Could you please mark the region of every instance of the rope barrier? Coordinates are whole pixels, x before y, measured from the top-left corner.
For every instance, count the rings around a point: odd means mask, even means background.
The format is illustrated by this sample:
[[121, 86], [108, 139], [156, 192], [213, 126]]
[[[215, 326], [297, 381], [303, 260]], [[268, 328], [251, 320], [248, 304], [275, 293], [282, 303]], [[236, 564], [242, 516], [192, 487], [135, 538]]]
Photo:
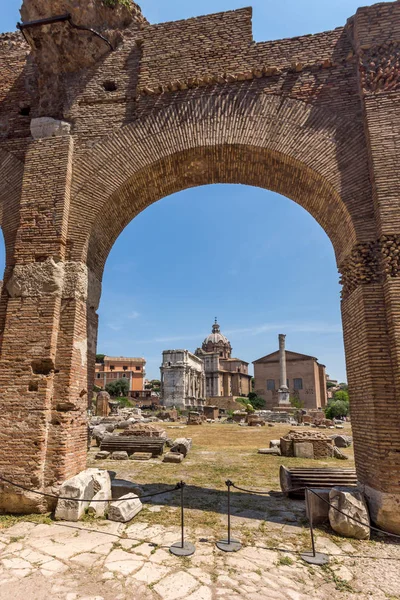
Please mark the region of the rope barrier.
[[99, 500], [91, 499], [85, 499], [57, 496], [57, 495], [30, 489], [24, 486], [15, 483], [1, 476], [0, 475], [0, 480], [12, 486], [34, 494], [59, 500], [64, 500], [80, 502], [85, 502], [94, 503], [100, 502], [104, 503], [107, 502], [126, 501], [134, 499], [141, 499], [148, 498], [169, 493], [181, 489], [182, 485], [182, 482], [177, 483], [175, 487], [171, 488], [171, 489], [144, 495], [139, 496], [133, 494], [128, 497], [130, 498], [118, 499], [103, 499]]
[[[294, 493], [304, 491], [309, 491], [325, 503], [335, 510], [343, 515], [347, 518], [353, 521], [362, 526], [367, 527], [371, 530], [386, 535], [393, 537], [400, 540], [400, 535], [387, 532], [371, 525], [360, 521], [352, 516], [348, 515], [333, 505], [331, 503], [321, 496], [311, 488], [305, 487], [301, 487], [299, 488], [293, 488], [287, 491], [290, 493]], [[270, 490], [266, 492], [262, 492], [257, 490], [249, 490], [235, 485], [234, 483], [230, 482], [231, 487], [244, 492], [251, 493], [259, 495], [268, 495], [275, 490]]]
[[355, 518], [348, 515], [333, 505], [328, 501], [321, 496], [312, 489], [310, 488], [304, 488], [307, 489], [325, 503], [335, 510], [349, 519], [365, 527], [367, 527], [371, 530], [399, 539], [400, 539], [400, 535], [384, 531], [369, 524], [364, 523]]
[[250, 490], [236, 486], [234, 483], [230, 482], [232, 487], [240, 491], [242, 491], [248, 493], [252, 493], [260, 495], [270, 495], [270, 494], [272, 490], [265, 492], [254, 490]]
[[[45, 497], [61, 500], [92, 503], [103, 502], [128, 501], [134, 499], [142, 499], [149, 498], [166, 494], [182, 489], [185, 485], [182, 481], [178, 483], [172, 488], [163, 491], [146, 494], [140, 496], [132, 494], [128, 498], [120, 499], [103, 499], [99, 500], [93, 499], [71, 498], [34, 490], [20, 484], [15, 483], [7, 478], [0, 476], [0, 481], [24, 491]], [[347, 514], [338, 508], [334, 506], [327, 500], [312, 489], [307, 487], [289, 489], [289, 493], [304, 491], [309, 492], [313, 494], [330, 507], [350, 520], [364, 527], [368, 527], [372, 531], [400, 540], [400, 535], [388, 532], [361, 521]], [[228, 487], [228, 492], [230, 487], [246, 493], [261, 495], [269, 495], [276, 492], [273, 490], [265, 491], [251, 490], [237, 486], [229, 480], [225, 483]], [[229, 536], [230, 539], [230, 531]]]

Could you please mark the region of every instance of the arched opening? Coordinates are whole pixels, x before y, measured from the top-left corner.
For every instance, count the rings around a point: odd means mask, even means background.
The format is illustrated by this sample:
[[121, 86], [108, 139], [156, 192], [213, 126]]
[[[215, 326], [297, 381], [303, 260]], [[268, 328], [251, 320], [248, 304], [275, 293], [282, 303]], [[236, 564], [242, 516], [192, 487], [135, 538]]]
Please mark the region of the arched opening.
[[99, 309], [98, 351], [113, 356], [144, 356], [147, 361], [147, 378], [158, 379], [163, 349], [183, 347], [194, 353], [208, 334], [215, 314], [221, 322], [222, 331], [230, 334], [234, 355], [250, 362], [276, 349], [278, 332], [283, 328], [289, 335], [289, 348], [317, 357], [333, 369], [341, 381], [345, 379], [345, 373], [340, 311], [340, 291], [334, 253], [330, 241], [313, 217], [302, 208], [286, 198], [259, 188], [227, 184], [196, 187], [173, 194], [148, 207], [128, 224], [116, 241], [108, 257], [102, 283], [102, 297]]
[[[102, 297], [99, 309], [98, 351], [113, 356], [142, 356], [147, 360], [146, 375], [148, 379], [158, 378], [163, 350], [174, 348], [188, 349], [192, 354], [210, 331], [215, 312], [233, 347], [233, 356], [249, 362], [276, 350], [278, 334], [283, 326], [288, 334], [288, 349], [314, 355], [336, 371], [331, 354], [342, 354], [339, 379], [345, 380], [339, 302], [340, 290], [332, 245], [324, 231], [304, 208], [285, 197], [253, 186], [220, 184], [195, 187], [178, 192], [150, 205], [132, 220], [119, 235], [107, 258], [102, 281]], [[170, 436], [193, 435], [195, 448], [190, 457], [190, 466], [182, 465], [185, 480], [190, 490], [190, 508], [198, 508], [193, 517], [200, 527], [220, 511], [215, 489], [223, 489], [226, 478], [236, 476], [244, 487], [277, 486], [279, 468], [261, 462], [256, 447], [265, 447], [265, 428], [250, 438], [239, 427], [214, 424], [212, 433], [185, 430], [181, 434], [167, 428]], [[135, 464], [135, 478], [148, 491], [152, 491], [169, 476], [160, 465]], [[258, 498], [256, 511], [264, 507], [263, 500]], [[180, 466], [176, 465], [173, 477], [180, 477]], [[123, 470], [127, 478], [130, 470], [124, 465]], [[244, 509], [239, 499], [236, 510]], [[235, 457], [235, 466], [231, 462], [232, 452]], [[221, 443], [216, 443], [221, 431]]]

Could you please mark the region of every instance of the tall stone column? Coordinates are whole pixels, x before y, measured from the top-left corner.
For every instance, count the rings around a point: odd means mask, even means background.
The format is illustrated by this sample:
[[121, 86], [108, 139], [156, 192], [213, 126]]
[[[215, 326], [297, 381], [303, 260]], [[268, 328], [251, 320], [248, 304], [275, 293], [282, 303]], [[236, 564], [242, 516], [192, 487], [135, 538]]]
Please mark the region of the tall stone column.
[[280, 387], [278, 393], [278, 401], [279, 405], [289, 405], [289, 391], [287, 385], [287, 380], [286, 357], [285, 342], [286, 334], [279, 334], [279, 354], [280, 376]]

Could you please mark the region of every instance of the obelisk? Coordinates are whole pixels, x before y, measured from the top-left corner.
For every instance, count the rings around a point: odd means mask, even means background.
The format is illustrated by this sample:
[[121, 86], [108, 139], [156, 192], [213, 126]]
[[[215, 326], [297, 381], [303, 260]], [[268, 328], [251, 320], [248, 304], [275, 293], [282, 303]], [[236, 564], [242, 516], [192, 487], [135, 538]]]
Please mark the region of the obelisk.
[[290, 399], [289, 390], [287, 386], [286, 354], [285, 347], [285, 342], [286, 334], [279, 334], [279, 352], [280, 374], [280, 387], [278, 391], [278, 402], [279, 406], [284, 405], [290, 405]]

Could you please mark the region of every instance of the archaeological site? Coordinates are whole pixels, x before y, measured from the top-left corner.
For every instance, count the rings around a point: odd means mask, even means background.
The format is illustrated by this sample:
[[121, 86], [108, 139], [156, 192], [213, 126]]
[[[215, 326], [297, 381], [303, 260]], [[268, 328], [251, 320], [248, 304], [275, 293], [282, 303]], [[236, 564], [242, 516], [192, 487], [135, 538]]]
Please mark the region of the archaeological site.
[[[54, 497], [64, 483], [88, 468], [88, 408], [93, 396], [99, 306], [104, 266], [115, 240], [132, 219], [156, 201], [182, 189], [216, 183], [245, 184], [278, 192], [302, 206], [321, 225], [332, 243], [342, 287], [341, 308], [351, 409], [355, 477], [368, 505], [371, 522], [387, 532], [400, 534], [400, 217], [399, 180], [400, 126], [400, 2], [392, 0], [357, 9], [339, 29], [283, 40], [254, 42], [251, 7], [153, 25], [135, 2], [115, 0], [23, 0], [17, 32], [0, 34], [0, 223], [7, 251], [0, 301], [0, 477], [0, 512], [10, 513], [44, 513], [55, 509]], [[104, 426], [97, 451], [105, 469], [111, 452], [124, 466], [135, 452], [139, 470], [160, 454], [169, 437], [187, 440], [170, 451], [164, 469], [190, 465], [191, 453], [186, 455], [201, 419], [193, 411], [186, 433], [151, 434], [151, 427], [144, 430], [151, 443], [131, 442], [125, 432], [118, 440]], [[251, 388], [246, 362], [217, 353], [213, 345], [184, 358], [192, 366], [191, 393], [196, 398], [218, 380], [219, 364], [235, 361], [229, 389], [208, 392], [210, 396], [248, 394]], [[310, 431], [306, 434], [282, 432], [278, 436], [291, 450], [270, 459], [294, 461], [300, 445], [305, 458], [328, 459], [341, 453], [325, 435]], [[175, 354], [164, 354], [164, 386], [168, 384]], [[242, 428], [246, 435], [259, 435], [268, 428], [254, 417], [254, 427]], [[99, 399], [99, 413], [110, 422], [107, 396]], [[113, 521], [124, 522], [123, 508], [115, 502]], [[214, 370], [200, 365], [214, 353], [217, 358]], [[95, 472], [89, 481], [94, 496], [100, 475]], [[223, 337], [216, 322], [208, 341]], [[311, 356], [315, 374], [321, 366]], [[198, 428], [207, 437], [207, 423]], [[136, 500], [131, 515], [140, 512]], [[258, 361], [272, 362], [272, 355]]]

